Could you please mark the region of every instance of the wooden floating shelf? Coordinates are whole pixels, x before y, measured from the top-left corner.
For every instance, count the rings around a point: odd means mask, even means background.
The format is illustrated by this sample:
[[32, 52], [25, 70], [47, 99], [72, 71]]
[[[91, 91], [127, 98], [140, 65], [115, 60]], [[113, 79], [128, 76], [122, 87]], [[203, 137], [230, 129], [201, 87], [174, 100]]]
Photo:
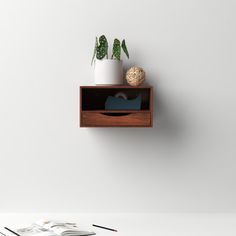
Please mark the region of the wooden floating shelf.
[[[80, 86], [80, 127], [152, 127], [153, 121], [153, 88], [149, 86], [132, 87], [130, 86]], [[113, 96], [119, 92], [125, 93], [128, 99], [133, 99], [140, 95], [142, 99], [141, 108], [140, 110], [105, 110], [105, 102], [108, 96]]]

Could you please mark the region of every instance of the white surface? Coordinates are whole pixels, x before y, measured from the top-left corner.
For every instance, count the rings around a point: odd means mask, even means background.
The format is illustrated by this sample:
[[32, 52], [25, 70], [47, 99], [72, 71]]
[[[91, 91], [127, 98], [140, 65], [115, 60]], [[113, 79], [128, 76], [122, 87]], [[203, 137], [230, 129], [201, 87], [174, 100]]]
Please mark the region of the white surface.
[[[172, 236], [220, 236], [224, 235], [231, 236], [235, 236], [236, 232], [236, 214], [30, 214], [26, 215], [22, 214], [15, 215], [9, 214], [0, 214], [0, 226], [11, 226], [26, 225], [30, 224], [34, 221], [46, 217], [52, 219], [76, 222], [82, 228], [92, 230], [99, 236], [138, 236], [149, 235]], [[117, 229], [118, 233], [108, 231], [91, 227], [93, 223], [112, 227]]]
[[[1, 189], [0, 212], [156, 212], [236, 212], [236, 144], [236, 95], [235, 91], [236, 81], [235, 59], [236, 51], [236, 2], [232, 0], [125, 0], [70, 0], [0, 1], [0, 185]], [[153, 129], [78, 129], [78, 86], [93, 84], [93, 70], [90, 65], [95, 37], [105, 33], [109, 39], [117, 38], [125, 38], [130, 52], [131, 60], [123, 59], [126, 67], [136, 64], [146, 69], [148, 83], [154, 86], [155, 98], [155, 120]]]
[[97, 85], [122, 85], [123, 83], [123, 63], [124, 62], [113, 59], [113, 60], [108, 59], [105, 59], [101, 60], [95, 60], [94, 65], [94, 83]]

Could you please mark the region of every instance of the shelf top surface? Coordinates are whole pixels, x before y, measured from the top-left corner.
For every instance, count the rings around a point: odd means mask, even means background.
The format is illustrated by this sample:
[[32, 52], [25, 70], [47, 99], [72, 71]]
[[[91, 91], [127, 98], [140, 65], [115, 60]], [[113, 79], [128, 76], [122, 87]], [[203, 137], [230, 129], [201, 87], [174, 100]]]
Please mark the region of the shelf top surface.
[[123, 89], [121, 88], [128, 89], [149, 89], [153, 87], [151, 86], [137, 86], [137, 87], [126, 85], [117, 85], [113, 86], [109, 85], [106, 86], [103, 85], [99, 86], [80, 86], [80, 88], [85, 89], [117, 89], [115, 88], [119, 89]]

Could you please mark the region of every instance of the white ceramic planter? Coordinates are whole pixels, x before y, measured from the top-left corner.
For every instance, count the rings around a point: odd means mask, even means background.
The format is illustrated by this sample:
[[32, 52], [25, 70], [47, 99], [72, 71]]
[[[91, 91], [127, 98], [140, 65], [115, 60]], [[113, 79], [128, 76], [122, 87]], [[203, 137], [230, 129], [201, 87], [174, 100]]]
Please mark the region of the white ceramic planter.
[[96, 60], [95, 63], [94, 74], [95, 80], [95, 84], [98, 85], [119, 85], [123, 84], [123, 65], [122, 61], [110, 59], [105, 59], [101, 60]]

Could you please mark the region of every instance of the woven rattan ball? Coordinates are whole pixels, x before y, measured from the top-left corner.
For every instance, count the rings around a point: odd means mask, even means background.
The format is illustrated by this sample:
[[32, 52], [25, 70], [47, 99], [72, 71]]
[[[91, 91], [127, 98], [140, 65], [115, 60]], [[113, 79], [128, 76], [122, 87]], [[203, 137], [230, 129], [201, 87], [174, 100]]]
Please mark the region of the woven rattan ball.
[[142, 68], [138, 67], [131, 67], [126, 73], [126, 79], [129, 85], [134, 86], [138, 86], [142, 84], [144, 82], [145, 78], [145, 72]]

